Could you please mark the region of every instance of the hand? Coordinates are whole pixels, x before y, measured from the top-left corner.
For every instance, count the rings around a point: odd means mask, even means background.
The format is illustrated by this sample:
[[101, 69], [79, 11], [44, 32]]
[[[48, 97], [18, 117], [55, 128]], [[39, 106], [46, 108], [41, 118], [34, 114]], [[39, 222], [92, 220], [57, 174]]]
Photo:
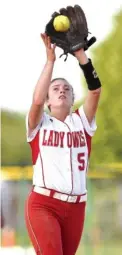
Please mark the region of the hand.
[[48, 36], [44, 33], [40, 35], [43, 41], [46, 48], [47, 60], [48, 61], [54, 62], [56, 60], [56, 56], [55, 52], [56, 44], [51, 45], [50, 37]]
[[87, 61], [89, 61], [85, 52], [83, 48], [81, 48], [81, 49], [74, 52], [74, 54], [77, 59], [81, 65], [83, 65], [87, 63], [89, 62]]

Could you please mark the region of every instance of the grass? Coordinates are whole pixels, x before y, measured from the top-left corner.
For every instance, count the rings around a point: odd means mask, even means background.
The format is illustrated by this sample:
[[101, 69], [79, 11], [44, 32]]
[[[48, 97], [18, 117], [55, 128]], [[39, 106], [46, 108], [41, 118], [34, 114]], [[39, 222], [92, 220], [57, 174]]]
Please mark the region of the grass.
[[122, 245], [117, 245], [119, 246], [115, 245], [111, 244], [112, 245], [108, 244], [107, 246], [107, 244], [104, 246], [105, 245], [101, 246], [103, 245], [93, 247], [91, 246], [83, 246], [85, 245], [80, 246], [76, 254], [77, 255], [116, 255], [114, 254], [121, 255], [122, 253]]
[[[95, 240], [94, 239], [94, 244], [91, 243], [91, 246], [87, 239], [86, 240], [82, 239], [82, 240], [77, 251], [76, 255], [122, 255], [122, 245], [121, 241], [117, 240], [119, 241], [112, 240], [105, 243], [103, 241], [99, 240], [99, 245], [95, 244]], [[31, 248], [31, 243], [27, 233], [23, 232], [23, 236], [19, 231], [16, 236], [16, 244], [19, 246], [25, 247], [25, 248], [30, 246]]]

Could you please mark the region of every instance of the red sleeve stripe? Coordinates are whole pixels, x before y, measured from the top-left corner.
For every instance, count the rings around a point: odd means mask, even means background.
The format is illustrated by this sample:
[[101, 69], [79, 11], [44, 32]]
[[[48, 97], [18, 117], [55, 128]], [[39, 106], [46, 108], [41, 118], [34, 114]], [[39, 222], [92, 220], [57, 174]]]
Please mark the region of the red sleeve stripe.
[[87, 144], [88, 152], [88, 157], [90, 157], [91, 149], [91, 137], [86, 131], [85, 129], [84, 131], [85, 135]]
[[32, 155], [32, 159], [33, 165], [35, 165], [39, 154], [39, 130], [38, 132], [33, 140], [30, 142], [29, 143], [31, 147]]
[[39, 154], [40, 156], [41, 163], [42, 169], [42, 175], [44, 186], [45, 187], [46, 187], [45, 182], [44, 170], [43, 166], [43, 162], [40, 149], [39, 146], [39, 136], [40, 130], [39, 130], [34, 139], [29, 143], [31, 147], [32, 155], [32, 159], [33, 165], [35, 165]]
[[[91, 149], [91, 139], [92, 141], [91, 137], [92, 138], [87, 132], [83, 126], [84, 130], [84, 131], [86, 139], [88, 151], [88, 157], [90, 157]], [[81, 119], [81, 123], [82, 121], [81, 116], [80, 116], [78, 108], [75, 112], [80, 118]]]

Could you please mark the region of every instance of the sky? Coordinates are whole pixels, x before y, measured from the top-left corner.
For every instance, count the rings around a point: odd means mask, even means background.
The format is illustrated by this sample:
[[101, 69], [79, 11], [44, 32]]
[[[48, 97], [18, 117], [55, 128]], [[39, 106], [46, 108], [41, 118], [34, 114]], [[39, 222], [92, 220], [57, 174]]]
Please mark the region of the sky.
[[[48, 22], [53, 12], [59, 10], [59, 9], [68, 5], [72, 5], [79, 4], [83, 9], [86, 15], [89, 31], [92, 32], [92, 35], [97, 37], [97, 41], [92, 48], [97, 47], [98, 44], [102, 42], [112, 29], [112, 18], [122, 6], [122, 0], [104, 0], [100, 1], [96, 0], [59, 0], [61, 1], [55, 0], [50, 1], [48, 0], [5, 0], [1, 2], [1, 12], [0, 16], [2, 27], [0, 36], [1, 50], [0, 56], [1, 66], [1, 94], [1, 107], [11, 110], [21, 112], [27, 112], [31, 104], [34, 88], [46, 61], [46, 56], [45, 49], [40, 37], [40, 33], [44, 32], [46, 23]], [[62, 54], [62, 50], [57, 47], [56, 52], [57, 58], [54, 69], [52, 78], [59, 77], [64, 77], [71, 83], [74, 89], [76, 101], [80, 99], [83, 93], [81, 81], [81, 77], [82, 73], [80, 69], [77, 61], [74, 57], [69, 55], [68, 60], [64, 63], [63, 58], [59, 59], [60, 54]], [[89, 49], [86, 53], [88, 57], [91, 57]]]

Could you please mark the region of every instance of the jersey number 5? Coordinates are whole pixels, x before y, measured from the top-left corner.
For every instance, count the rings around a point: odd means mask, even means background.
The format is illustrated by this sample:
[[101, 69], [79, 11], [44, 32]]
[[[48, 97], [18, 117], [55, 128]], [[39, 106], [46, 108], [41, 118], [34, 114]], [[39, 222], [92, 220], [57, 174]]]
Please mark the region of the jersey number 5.
[[78, 168], [80, 171], [84, 171], [85, 167], [85, 160], [84, 159], [85, 153], [78, 153], [77, 158], [80, 165], [79, 164]]

